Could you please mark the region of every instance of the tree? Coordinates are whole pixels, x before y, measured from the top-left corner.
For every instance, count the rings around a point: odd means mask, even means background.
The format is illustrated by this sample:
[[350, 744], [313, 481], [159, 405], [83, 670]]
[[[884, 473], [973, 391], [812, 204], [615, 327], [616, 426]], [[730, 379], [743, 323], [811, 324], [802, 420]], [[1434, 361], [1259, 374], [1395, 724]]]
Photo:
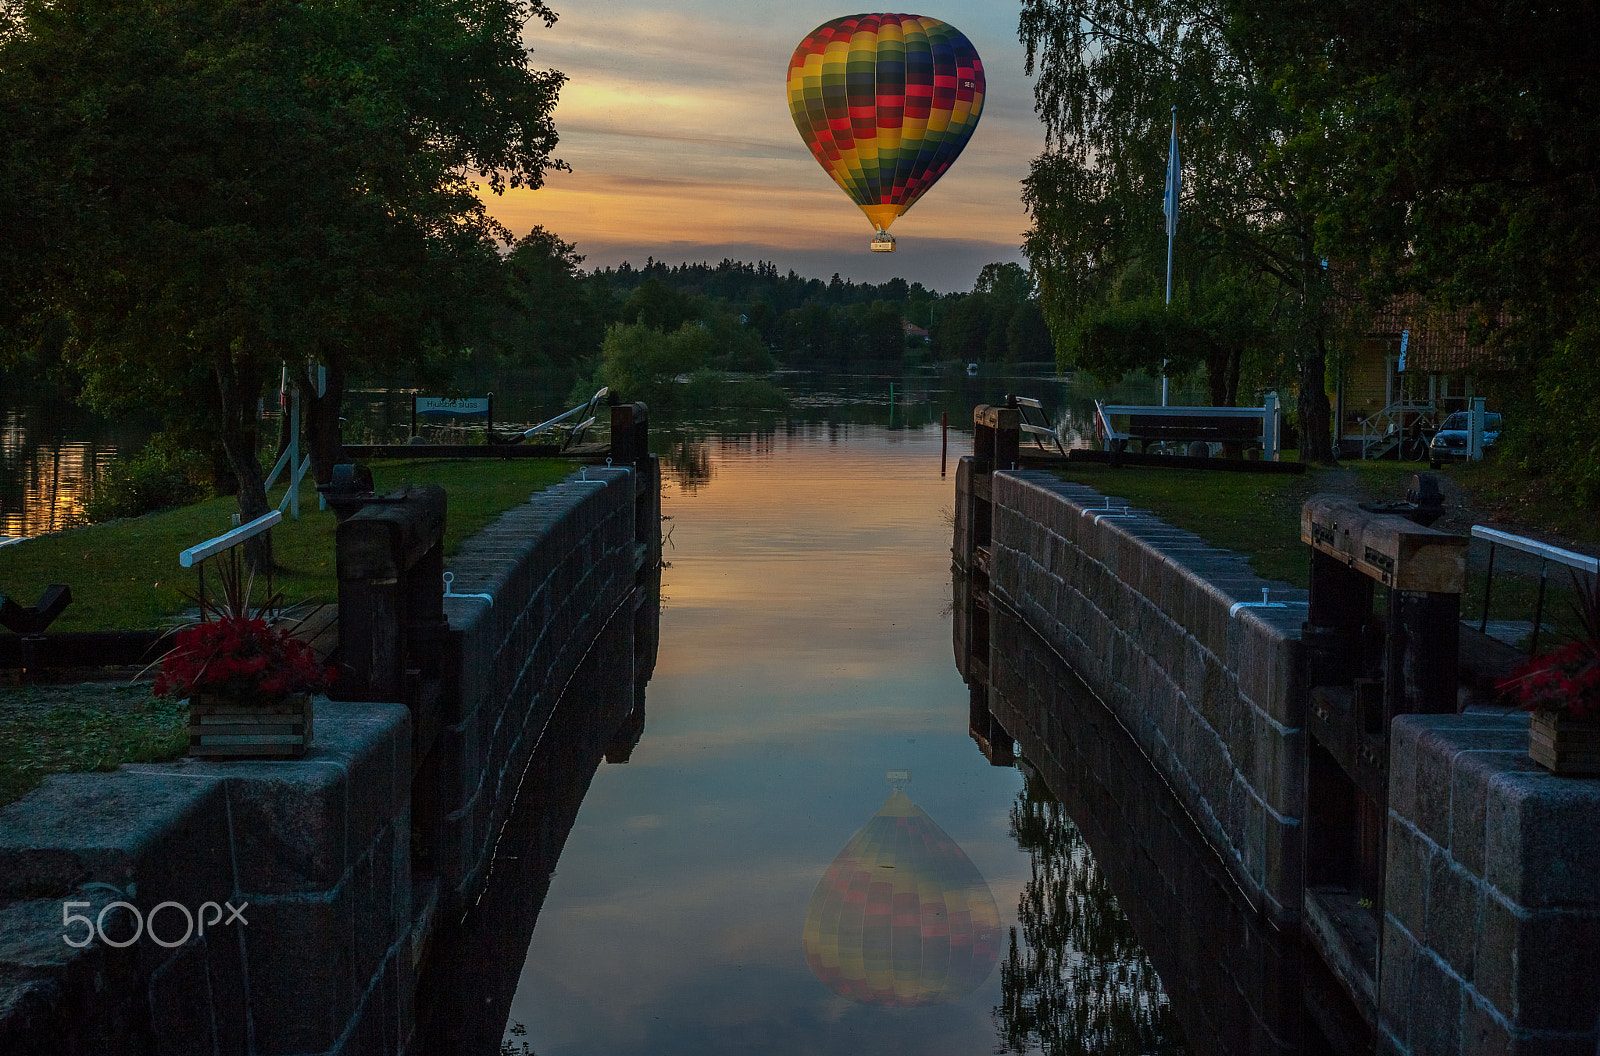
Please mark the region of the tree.
[[1025, 245], [1051, 327], [1065, 333], [1080, 312], [1118, 299], [1137, 300], [1164, 294], [1165, 242], [1161, 205], [1172, 107], [1179, 108], [1185, 184], [1180, 235], [1179, 279], [1203, 283], [1210, 273], [1243, 273], [1276, 286], [1281, 308], [1273, 314], [1275, 338], [1296, 361], [1303, 460], [1331, 459], [1330, 410], [1325, 390], [1325, 367], [1332, 324], [1327, 276], [1317, 246], [1315, 203], [1321, 200], [1325, 161], [1305, 134], [1300, 111], [1285, 107], [1262, 70], [1267, 58], [1249, 36], [1239, 33], [1223, 0], [1025, 0], [1020, 21], [1029, 72], [1037, 71], [1036, 104], [1046, 124], [1047, 150], [1033, 163], [1023, 195], [1034, 221]]
[[519, 241], [503, 260], [503, 299], [491, 305], [494, 315], [482, 340], [501, 362], [568, 368], [597, 353], [608, 321], [610, 295], [602, 275], [588, 276], [579, 268], [584, 258], [574, 246], [538, 225]]
[[1182, 1032], [1153, 966], [1072, 819], [1037, 777], [1028, 777], [1011, 810], [1011, 835], [1030, 856], [1031, 870], [1018, 902], [1018, 928], [1012, 929], [1009, 954], [1000, 967], [1002, 1003], [994, 1012], [1001, 1052], [1041, 1052], [1054, 1056], [1103, 1056], [1183, 1051]]
[[1029, 299], [1016, 306], [1006, 327], [1005, 338], [1008, 351], [1013, 359], [1025, 362], [1035, 362], [1054, 359], [1055, 348], [1052, 335], [1047, 322], [1036, 300]]
[[[541, 0], [446, 0], [423, 5], [297, 3], [285, 0], [19, 0], [0, 42], [0, 136], [7, 140], [5, 185], [19, 185], [39, 212], [44, 237], [23, 240], [3, 270], [28, 275], [28, 292], [15, 297], [38, 325], [65, 319], [70, 334], [64, 353], [89, 379], [88, 396], [103, 407], [146, 406], [174, 396], [167, 380], [200, 371], [212, 380], [214, 421], [239, 484], [240, 514], [248, 520], [267, 510], [254, 428], [257, 398], [282, 361], [310, 401], [310, 440], [319, 481], [327, 479], [339, 447], [338, 414], [346, 374], [353, 364], [420, 362], [431, 350], [451, 347], [476, 289], [495, 278], [494, 238], [509, 235], [488, 216], [469, 174], [475, 172], [497, 193], [507, 186], [538, 186], [555, 160], [552, 112], [563, 75], [531, 68], [519, 34], [530, 19], [555, 20]], [[326, 366], [327, 389], [318, 396], [307, 361]], [[256, 567], [271, 563], [270, 548], [257, 545], [249, 554]]]
[[1416, 292], [1437, 307], [1465, 311], [1474, 319], [1472, 338], [1489, 346], [1504, 371], [1487, 376], [1509, 413], [1503, 451], [1533, 473], [1547, 474], [1580, 505], [1600, 501], [1600, 472], [1593, 465], [1592, 394], [1600, 385], [1594, 360], [1576, 350], [1591, 349], [1600, 323], [1600, 132], [1600, 77], [1595, 76], [1600, 13], [1596, 5], [1442, 0], [1286, 0], [1235, 0], [1231, 14], [1240, 32], [1262, 42], [1282, 104], [1307, 113], [1324, 152], [1338, 160], [1319, 208], [1319, 234], [1378, 303], [1399, 291]]

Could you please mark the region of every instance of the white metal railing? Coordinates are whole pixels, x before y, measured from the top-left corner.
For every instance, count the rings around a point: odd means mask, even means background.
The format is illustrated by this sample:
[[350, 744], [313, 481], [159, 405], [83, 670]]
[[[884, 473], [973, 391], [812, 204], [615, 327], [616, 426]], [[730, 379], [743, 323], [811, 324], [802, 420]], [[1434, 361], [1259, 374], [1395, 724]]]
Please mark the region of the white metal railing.
[[[1035, 443], [1042, 449], [1046, 449], [1043, 438], [1047, 438], [1054, 443], [1058, 451], [1064, 455], [1065, 450], [1057, 431], [1049, 425], [1048, 418], [1043, 409], [1042, 403], [1038, 399], [1016, 396], [1011, 396], [1011, 400], [1015, 402], [1021, 411], [1021, 431], [1034, 437]], [[1028, 421], [1028, 413], [1030, 409], [1038, 412], [1040, 423], [1035, 424]]]
[[1268, 392], [1261, 407], [1117, 405], [1104, 404], [1096, 400], [1095, 422], [1097, 431], [1109, 449], [1114, 441], [1126, 441], [1132, 438], [1130, 432], [1117, 431], [1110, 420], [1113, 415], [1137, 415], [1143, 417], [1191, 417], [1225, 419], [1256, 418], [1262, 421], [1262, 431], [1259, 437], [1263, 447], [1263, 458], [1269, 461], [1279, 461], [1281, 431], [1278, 398], [1276, 392]]
[[522, 435], [527, 440], [540, 433], [553, 428], [576, 416], [581, 420], [572, 427], [562, 443], [563, 448], [576, 443], [578, 438], [596, 421], [593, 411], [609, 394], [609, 387], [601, 387], [585, 404], [581, 404], [524, 431]]
[[[1432, 402], [1418, 402], [1398, 401], [1391, 404], [1360, 422], [1361, 457], [1365, 459], [1380, 457], [1389, 450], [1391, 444], [1401, 444], [1406, 438], [1406, 421], [1408, 414], [1414, 421], [1424, 415], [1432, 415], [1437, 410]], [[1377, 454], [1372, 454], [1374, 449], [1378, 449]]]
[[281, 511], [275, 510], [254, 520], [181, 552], [178, 558], [180, 566], [187, 568], [240, 544], [247, 540], [268, 530], [282, 521], [283, 517]]
[[1471, 537], [1488, 541], [1489, 549], [1484, 599], [1479, 628], [1480, 633], [1486, 633], [1492, 589], [1496, 548], [1502, 546], [1538, 557], [1540, 561], [1538, 589], [1530, 645], [1530, 655], [1536, 654], [1542, 619], [1542, 613], [1546, 592], [1549, 563], [1553, 562], [1593, 576], [1600, 576], [1600, 559], [1485, 526], [1475, 525], [1470, 528]]

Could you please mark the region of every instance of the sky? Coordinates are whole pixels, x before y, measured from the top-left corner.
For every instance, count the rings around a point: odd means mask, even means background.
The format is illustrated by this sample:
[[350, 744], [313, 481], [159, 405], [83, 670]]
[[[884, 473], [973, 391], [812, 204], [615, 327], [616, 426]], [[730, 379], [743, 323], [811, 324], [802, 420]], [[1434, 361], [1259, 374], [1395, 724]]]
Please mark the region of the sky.
[[1028, 224], [1019, 185], [1044, 143], [1017, 37], [1018, 8], [1014, 0], [924, 4], [907, 11], [949, 21], [971, 39], [985, 65], [988, 95], [978, 128], [954, 167], [892, 228], [899, 245], [895, 254], [869, 254], [872, 226], [811, 157], [791, 122], [784, 85], [789, 57], [803, 38], [822, 22], [859, 11], [836, 2], [744, 0], [553, 0], [560, 21], [550, 30], [536, 21], [524, 33], [535, 65], [568, 75], [554, 119], [562, 142], [556, 152], [574, 171], [549, 173], [544, 188], [488, 197], [489, 211], [520, 236], [537, 223], [578, 246], [587, 267], [642, 264], [649, 255], [669, 263], [767, 260], [810, 277], [879, 282], [897, 276], [946, 292], [968, 291], [984, 263], [1023, 260], [1019, 247]]

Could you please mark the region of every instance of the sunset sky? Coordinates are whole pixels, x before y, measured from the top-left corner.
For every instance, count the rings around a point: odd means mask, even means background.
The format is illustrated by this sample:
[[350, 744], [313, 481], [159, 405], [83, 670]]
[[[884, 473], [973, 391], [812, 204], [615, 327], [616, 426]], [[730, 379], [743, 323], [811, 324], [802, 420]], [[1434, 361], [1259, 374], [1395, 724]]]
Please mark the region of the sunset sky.
[[784, 91], [788, 58], [805, 35], [821, 23], [862, 9], [806, 0], [779, 3], [726, 0], [553, 0], [561, 19], [552, 30], [533, 23], [525, 33], [537, 66], [558, 69], [569, 77], [555, 116], [562, 143], [557, 152], [575, 171], [552, 173], [539, 191], [512, 191], [489, 202], [492, 213], [520, 235], [537, 223], [578, 244], [587, 268], [654, 257], [668, 261], [767, 260], [809, 276], [879, 281], [898, 275], [946, 292], [968, 290], [985, 262], [1022, 260], [1019, 247], [1027, 222], [1018, 184], [1044, 143], [1017, 39], [1017, 4], [992, 0], [896, 9], [946, 20], [969, 36], [984, 61], [988, 94], [979, 126], [961, 158], [931, 191], [894, 225], [898, 253], [870, 255], [871, 225], [813, 160], [792, 124]]

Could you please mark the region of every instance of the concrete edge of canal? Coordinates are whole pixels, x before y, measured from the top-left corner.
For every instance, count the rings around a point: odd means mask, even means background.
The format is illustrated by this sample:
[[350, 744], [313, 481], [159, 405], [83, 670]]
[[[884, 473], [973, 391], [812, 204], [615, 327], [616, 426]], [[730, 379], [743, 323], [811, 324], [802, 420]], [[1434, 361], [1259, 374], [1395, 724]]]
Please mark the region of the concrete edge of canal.
[[[626, 465], [585, 468], [507, 513], [468, 542], [451, 562], [453, 596], [445, 595], [444, 677], [419, 752], [418, 717], [412, 704], [317, 699], [313, 744], [299, 759], [125, 765], [114, 772], [58, 775], [0, 812], [0, 1051], [17, 1056], [38, 1053], [402, 1053], [416, 1050], [416, 982], [435, 936], [483, 892], [499, 836], [561, 696], [617, 613], [641, 660], [654, 664], [652, 625], [627, 606], [660, 563], [659, 462], [641, 447]], [[605, 722], [625, 728], [631, 716], [607, 708]]]
[[[1378, 847], [1376, 908], [1335, 916], [1306, 878], [1308, 820], [1326, 828], [1327, 803], [1307, 792], [1312, 767], [1329, 765], [1308, 733], [1308, 656], [1301, 634], [1309, 592], [1256, 577], [1242, 555], [1210, 548], [1196, 536], [1047, 471], [1003, 469], [979, 436], [976, 456], [957, 465], [954, 559], [970, 590], [954, 611], [956, 660], [977, 699], [994, 685], [989, 672], [1013, 665], [1002, 611], [1015, 614], [1100, 700], [1175, 796], [1261, 921], [1315, 950], [1347, 992], [1381, 1052], [1595, 1052], [1600, 1031], [1600, 782], [1554, 776], [1529, 759], [1526, 713], [1397, 715], [1377, 769], [1385, 783], [1376, 816], [1354, 826], [1378, 827], [1376, 838], [1354, 831], [1352, 843]], [[1010, 703], [994, 712], [1031, 725], [1018, 739], [1045, 744], [1066, 716], [1030, 716]], [[1378, 918], [1359, 936], [1348, 925], [1364, 915]], [[1027, 698], [1044, 707], [1052, 695], [1034, 690]]]

